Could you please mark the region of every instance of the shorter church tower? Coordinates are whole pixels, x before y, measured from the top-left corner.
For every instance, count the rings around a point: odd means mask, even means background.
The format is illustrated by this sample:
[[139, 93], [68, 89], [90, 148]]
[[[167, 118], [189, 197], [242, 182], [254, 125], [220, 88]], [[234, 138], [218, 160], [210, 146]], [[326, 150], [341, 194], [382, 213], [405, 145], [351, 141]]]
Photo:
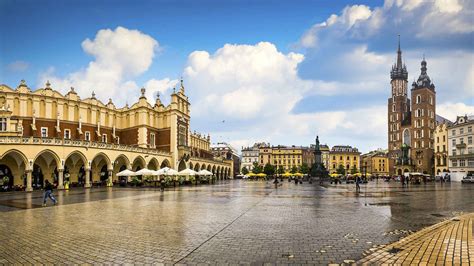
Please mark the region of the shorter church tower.
[[411, 116], [413, 130], [412, 147], [412, 159], [414, 170], [418, 172], [430, 174], [434, 174], [434, 131], [436, 127], [436, 97], [435, 86], [432, 82], [427, 74], [427, 64], [424, 57], [421, 63], [421, 73], [416, 82], [413, 82], [411, 91], [412, 105], [412, 118]]

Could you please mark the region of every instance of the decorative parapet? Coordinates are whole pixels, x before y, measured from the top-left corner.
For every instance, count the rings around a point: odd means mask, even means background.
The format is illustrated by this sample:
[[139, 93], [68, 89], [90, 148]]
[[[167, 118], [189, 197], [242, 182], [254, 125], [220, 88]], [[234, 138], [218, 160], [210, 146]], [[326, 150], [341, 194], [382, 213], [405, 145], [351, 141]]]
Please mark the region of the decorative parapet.
[[144, 148], [129, 145], [94, 142], [82, 140], [74, 140], [54, 138], [25, 137], [0, 137], [0, 144], [9, 144], [32, 145], [44, 145], [65, 146], [80, 147], [93, 148], [115, 150], [134, 152], [153, 155], [157, 155], [170, 156], [170, 153], [163, 151]]
[[194, 157], [195, 156], [191, 157], [191, 160], [196, 161], [212, 163], [226, 163], [230, 164], [229, 162], [225, 162], [228, 161], [221, 158], [207, 159], [208, 158]]

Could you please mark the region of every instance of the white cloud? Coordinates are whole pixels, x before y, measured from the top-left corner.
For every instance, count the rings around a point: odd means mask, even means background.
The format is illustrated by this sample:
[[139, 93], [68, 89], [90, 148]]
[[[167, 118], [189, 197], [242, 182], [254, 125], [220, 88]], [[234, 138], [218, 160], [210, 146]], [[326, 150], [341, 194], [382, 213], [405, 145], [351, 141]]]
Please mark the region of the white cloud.
[[453, 122], [456, 121], [456, 117], [458, 116], [465, 115], [474, 115], [474, 105], [467, 105], [463, 103], [457, 103], [448, 102], [441, 104], [437, 105], [437, 108], [436, 113]]
[[369, 7], [364, 5], [354, 5], [352, 6], [348, 6], [343, 10], [342, 19], [345, 24], [349, 27], [353, 27], [356, 22], [363, 20], [367, 20], [370, 17], [372, 13]]
[[186, 82], [190, 84], [190, 93], [196, 96], [205, 95], [205, 97], [201, 97], [194, 103], [193, 112], [198, 115], [212, 114], [219, 115], [224, 115], [238, 119], [244, 119], [268, 116], [276, 112], [276, 108], [289, 112], [294, 104], [301, 98], [301, 94], [311, 86], [311, 82], [305, 82], [297, 77], [297, 66], [304, 59], [303, 55], [294, 53], [284, 54], [278, 51], [272, 43], [262, 42], [255, 45], [235, 45], [227, 44], [211, 55], [203, 50], [190, 53], [185, 71]]
[[19, 61], [15, 61], [9, 64], [8, 63], [7, 69], [13, 72], [22, 72], [26, 71], [29, 67], [29, 63], [24, 61], [18, 60]]
[[457, 0], [435, 0], [435, 5], [439, 10], [440, 12], [447, 13], [456, 13], [462, 10], [462, 7]]
[[94, 60], [89, 63], [87, 67], [76, 72], [71, 73], [64, 77], [57, 77], [54, 73], [54, 69], [48, 71], [40, 75], [40, 82], [39, 86], [43, 86], [48, 79], [51, 83], [53, 88], [63, 92], [68, 91], [70, 87], [74, 87], [81, 96], [90, 95], [92, 91], [95, 91], [96, 97], [104, 101], [111, 95], [115, 95], [113, 100], [122, 104], [128, 99], [131, 92], [138, 97], [138, 85], [130, 78], [134, 78], [145, 72], [151, 65], [156, 52], [159, 48], [158, 42], [150, 36], [143, 33], [137, 30], [131, 30], [118, 26], [115, 30], [105, 29], [98, 31], [93, 40], [87, 39], [82, 42], [82, 47], [85, 52], [93, 56]]
[[149, 102], [154, 103], [157, 95], [159, 92], [160, 98], [163, 104], [163, 99], [167, 99], [167, 94], [169, 90], [176, 87], [179, 81], [179, 80], [176, 79], [172, 80], [168, 78], [165, 78], [160, 80], [154, 79], [149, 80], [145, 84], [146, 92], [145, 96], [146, 96]]

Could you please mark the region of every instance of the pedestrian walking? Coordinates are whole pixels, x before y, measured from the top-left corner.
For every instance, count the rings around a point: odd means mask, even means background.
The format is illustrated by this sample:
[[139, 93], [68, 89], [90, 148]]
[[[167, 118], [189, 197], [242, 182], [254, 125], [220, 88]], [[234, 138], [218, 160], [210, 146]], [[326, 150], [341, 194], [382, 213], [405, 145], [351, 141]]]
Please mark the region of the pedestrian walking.
[[361, 181], [359, 176], [357, 176], [356, 179], [356, 192], [359, 193], [360, 191], [360, 183]]
[[165, 187], [165, 179], [163, 178], [161, 178], [160, 183], [160, 190], [163, 191], [164, 191]]
[[44, 192], [43, 203], [42, 205], [43, 207], [46, 206], [46, 201], [48, 197], [53, 201], [54, 205], [58, 204], [57, 203], [57, 200], [55, 198], [52, 193], [53, 193], [53, 185], [48, 181], [50, 180], [46, 180], [45, 183]]

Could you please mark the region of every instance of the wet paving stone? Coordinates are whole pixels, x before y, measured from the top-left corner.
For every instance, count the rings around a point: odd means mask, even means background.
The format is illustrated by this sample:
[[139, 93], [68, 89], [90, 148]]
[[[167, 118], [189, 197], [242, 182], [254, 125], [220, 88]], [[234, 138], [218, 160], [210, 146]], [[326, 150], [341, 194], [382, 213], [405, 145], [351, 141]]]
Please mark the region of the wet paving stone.
[[235, 180], [206, 186], [172, 188], [163, 192], [153, 189], [110, 188], [76, 189], [69, 191], [55, 191], [60, 205], [41, 208], [41, 192], [0, 194], [0, 264], [61, 264], [65, 263], [84, 264], [171, 264], [214, 265], [312, 264], [348, 263], [362, 259], [366, 250], [393, 242], [423, 227], [451, 218], [456, 214], [474, 211], [474, 185], [432, 183], [403, 189], [398, 183], [373, 182], [362, 187], [362, 193], [355, 193], [355, 185], [326, 185], [322, 187], [315, 184], [296, 185], [286, 182], [276, 190], [271, 182]]

